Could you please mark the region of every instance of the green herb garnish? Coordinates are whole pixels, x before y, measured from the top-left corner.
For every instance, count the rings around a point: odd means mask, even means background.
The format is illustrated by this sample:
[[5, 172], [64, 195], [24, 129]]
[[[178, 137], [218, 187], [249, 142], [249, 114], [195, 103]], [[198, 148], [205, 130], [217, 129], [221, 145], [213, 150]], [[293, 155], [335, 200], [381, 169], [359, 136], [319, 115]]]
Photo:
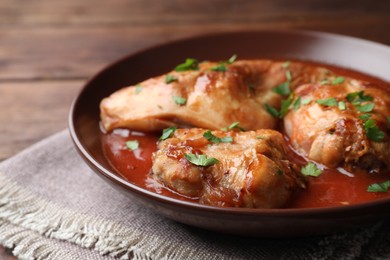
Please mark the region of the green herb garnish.
[[339, 101], [338, 104], [338, 108], [341, 110], [345, 110], [346, 109], [346, 105], [344, 101]]
[[332, 81], [332, 85], [335, 85], [343, 83], [345, 80], [345, 78], [340, 76], [338, 77], [337, 77]]
[[139, 94], [142, 90], [142, 86], [139, 84], [138, 83], [135, 87], [135, 94]]
[[285, 74], [287, 81], [291, 81], [292, 77], [291, 72], [290, 70], [286, 70]]
[[355, 105], [365, 101], [372, 101], [373, 99], [373, 97], [369, 95], [364, 95], [364, 91], [360, 91], [358, 92], [348, 93], [346, 97], [348, 101]]
[[172, 83], [173, 82], [178, 80], [177, 78], [172, 75], [168, 75], [170, 74], [166, 75], [165, 79], [165, 83], [168, 84]]
[[361, 112], [366, 112], [364, 113], [370, 112], [372, 111], [375, 105], [374, 103], [369, 103], [361, 105], [359, 104], [355, 105], [356, 109]]
[[302, 103], [301, 102], [301, 97], [299, 96], [294, 100], [293, 105], [293, 110], [295, 111], [299, 109]]
[[326, 79], [319, 82], [320, 85], [324, 85], [329, 83], [329, 81], [330, 80]]
[[279, 117], [279, 111], [275, 108], [271, 106], [267, 103], [266, 102], [265, 107], [267, 112], [274, 117], [277, 118]]
[[291, 62], [289, 61], [285, 61], [282, 65], [283, 68], [288, 68], [289, 67]]
[[195, 165], [200, 166], [209, 166], [215, 164], [219, 162], [220, 161], [215, 158], [211, 157], [207, 157], [207, 156], [203, 154], [199, 155], [188, 153], [190, 154], [184, 154], [185, 158], [190, 162]]
[[317, 103], [324, 106], [338, 106], [337, 100], [334, 98], [327, 98], [323, 99], [320, 99], [315, 102]]
[[209, 131], [204, 132], [203, 137], [204, 137], [209, 141], [215, 143], [231, 143], [233, 141], [232, 137], [228, 136], [226, 137], [220, 138], [216, 136], [211, 133], [211, 130], [207, 130]]
[[373, 115], [369, 114], [363, 114], [359, 116], [360, 120], [361, 118], [363, 122], [365, 122]]
[[311, 162], [307, 162], [309, 163], [301, 169], [302, 174], [306, 175], [307, 176], [318, 177], [323, 172], [316, 166], [317, 165]]
[[283, 175], [284, 173], [282, 170], [278, 169], [277, 174], [279, 175]]
[[179, 72], [183, 71], [194, 70], [199, 70], [199, 62], [195, 59], [191, 58], [187, 58], [184, 63], [180, 64], [175, 67], [175, 71], [179, 71]]
[[133, 151], [139, 148], [139, 142], [136, 140], [130, 140], [126, 142], [126, 145], [129, 150]]
[[237, 121], [233, 123], [229, 126], [221, 129], [221, 130], [226, 131], [234, 129], [239, 129], [241, 131], [245, 131], [247, 130], [239, 125], [239, 121]]
[[285, 95], [289, 95], [291, 93], [290, 88], [289, 89], [290, 84], [287, 80], [286, 82], [284, 82], [273, 88], [272, 91], [278, 94], [283, 96]]
[[226, 65], [224, 64], [220, 64], [218, 65], [213, 66], [210, 68], [212, 71], [216, 71], [223, 72], [227, 71]]
[[219, 64], [211, 67], [210, 69], [213, 71], [226, 72], [227, 70], [226, 64], [227, 66], [227, 64], [231, 64], [236, 60], [237, 56], [235, 53], [233, 56], [232, 56], [226, 61], [219, 62]]
[[282, 100], [281, 104], [281, 108], [279, 112], [279, 116], [280, 118], [284, 118], [284, 117], [287, 113], [293, 101], [293, 94], [289, 94], [291, 95], [286, 99]]
[[370, 119], [363, 123], [364, 130], [365, 128], [366, 135], [369, 139], [375, 142], [381, 142], [384, 138], [385, 135], [384, 132], [379, 129], [376, 124], [375, 120], [371, 119]]
[[158, 139], [161, 140], [165, 140], [171, 137], [177, 129], [177, 127], [173, 126], [165, 129], [163, 129], [162, 136]]
[[390, 180], [380, 183], [376, 183], [372, 184], [367, 187], [367, 192], [387, 192], [390, 186]]
[[175, 103], [179, 105], [185, 105], [187, 100], [188, 99], [178, 96], [173, 96], [172, 98]]

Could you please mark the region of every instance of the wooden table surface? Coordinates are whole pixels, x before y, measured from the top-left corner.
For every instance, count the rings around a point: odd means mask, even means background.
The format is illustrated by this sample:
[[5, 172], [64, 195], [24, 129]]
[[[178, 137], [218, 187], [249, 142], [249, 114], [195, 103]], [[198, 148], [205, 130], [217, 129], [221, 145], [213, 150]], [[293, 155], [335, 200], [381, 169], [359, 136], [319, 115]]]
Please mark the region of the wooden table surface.
[[[367, 1], [311, 0], [272, 0], [267, 1], [231, 0], [198, 1], [123, 0], [100, 1], [96, 0], [69, 0], [65, 1], [39, 0], [24, 1], [20, 0], [0, 0], [0, 161], [13, 155], [37, 141], [67, 127], [67, 115], [71, 102], [88, 78], [104, 66], [124, 55], [158, 43], [204, 33], [228, 31], [265, 29], [310, 29], [354, 36], [390, 45], [390, 0]], [[14, 259], [8, 251], [0, 246], [0, 259]]]

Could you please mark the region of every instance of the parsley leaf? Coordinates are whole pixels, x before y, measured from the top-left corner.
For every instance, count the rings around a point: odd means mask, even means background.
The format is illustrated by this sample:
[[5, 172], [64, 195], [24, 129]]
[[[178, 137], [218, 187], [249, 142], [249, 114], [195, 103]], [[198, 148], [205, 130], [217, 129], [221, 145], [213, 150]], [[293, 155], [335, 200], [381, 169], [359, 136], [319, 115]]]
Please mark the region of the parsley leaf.
[[237, 56], [236, 54], [235, 54], [233, 55], [228, 59], [227, 63], [230, 64], [232, 64], [235, 60], [236, 62]]
[[199, 62], [195, 59], [191, 58], [187, 58], [184, 63], [177, 65], [174, 70], [177, 71], [181, 72], [182, 71], [195, 70], [199, 70]]
[[221, 64], [213, 66], [210, 68], [212, 71], [226, 72], [227, 70], [226, 65], [224, 64]]
[[341, 110], [345, 110], [346, 109], [346, 105], [344, 101], [339, 101], [338, 104], [338, 108]]
[[358, 105], [360, 104], [356, 105], [355, 104], [356, 109], [361, 112], [371, 112], [373, 109], [375, 105], [374, 103], [366, 103], [368, 104]]
[[293, 101], [293, 96], [292, 94], [287, 98], [289, 99], [286, 99], [282, 100], [281, 104], [281, 108], [279, 113], [279, 117], [282, 118], [286, 115]]
[[294, 100], [293, 105], [293, 110], [295, 111], [299, 109], [301, 105], [301, 97], [299, 96]]
[[185, 105], [187, 100], [188, 99], [178, 96], [173, 96], [172, 98], [175, 103], [179, 105]]
[[324, 85], [329, 83], [329, 80], [326, 79], [319, 82], [320, 85]]
[[388, 124], [390, 124], [390, 116], [388, 116], [387, 119]]
[[226, 137], [220, 138], [216, 136], [211, 133], [211, 130], [207, 130], [209, 131], [204, 132], [203, 136], [209, 141], [210, 141], [214, 143], [231, 143], [233, 141], [232, 137], [228, 136]]
[[279, 175], [283, 175], [284, 173], [282, 170], [278, 169], [277, 174]]
[[291, 72], [290, 70], [286, 70], [285, 74], [287, 81], [291, 81], [292, 77]]
[[372, 184], [367, 187], [367, 192], [387, 192], [390, 186], [390, 180], [380, 183], [376, 183]]
[[139, 84], [138, 83], [135, 87], [135, 94], [139, 94], [142, 90], [142, 86]]
[[232, 56], [226, 61], [219, 62], [219, 64], [211, 67], [210, 69], [213, 71], [226, 72], [227, 70], [226, 64], [231, 64], [236, 60], [237, 56], [235, 53], [233, 56]]
[[266, 111], [274, 117], [277, 118], [279, 117], [279, 111], [275, 108], [271, 106], [267, 103], [265, 105]]
[[278, 94], [283, 96], [284, 95], [289, 95], [291, 93], [290, 88], [289, 89], [290, 84], [287, 80], [286, 82], [284, 82], [277, 86], [272, 89], [272, 91]]
[[358, 104], [364, 101], [371, 101], [373, 100], [372, 96], [368, 95], [364, 95], [364, 91], [360, 91], [358, 92], [354, 92], [347, 94], [346, 98], [347, 98], [348, 101], [354, 104]]
[[365, 128], [366, 135], [369, 139], [375, 142], [381, 142], [384, 138], [384, 132], [380, 130], [377, 126], [375, 121], [372, 119], [370, 119], [363, 123], [364, 130]]
[[163, 129], [162, 136], [158, 139], [161, 140], [165, 140], [171, 137], [177, 129], [177, 127], [173, 126], [165, 129]]
[[338, 104], [336, 99], [334, 98], [327, 98], [323, 99], [320, 99], [315, 102], [317, 103], [324, 106], [337, 106]]
[[215, 164], [219, 162], [220, 161], [215, 158], [211, 157], [208, 158], [206, 155], [203, 154], [199, 155], [188, 153], [190, 154], [184, 154], [185, 158], [190, 162], [195, 165], [200, 166], [209, 166]]
[[345, 80], [345, 78], [340, 76], [338, 77], [337, 77], [332, 81], [332, 85], [335, 85], [343, 83]]
[[168, 84], [172, 83], [173, 82], [178, 80], [177, 78], [172, 75], [168, 75], [170, 74], [166, 75], [165, 79], [165, 83]]
[[307, 166], [302, 167], [301, 171], [302, 173], [303, 174], [307, 176], [318, 177], [322, 172], [314, 163], [310, 162], [306, 165]]
[[289, 61], [285, 61], [282, 65], [283, 68], [288, 68], [289, 67], [291, 62]]
[[233, 123], [229, 126], [221, 129], [221, 130], [226, 131], [234, 129], [239, 129], [241, 131], [245, 131], [247, 130], [239, 125], [239, 121], [237, 121]]
[[126, 142], [126, 145], [129, 150], [133, 151], [139, 148], [139, 142], [136, 140], [130, 140]]
[[365, 122], [373, 115], [369, 114], [363, 114], [359, 116], [360, 120], [361, 118], [363, 122]]

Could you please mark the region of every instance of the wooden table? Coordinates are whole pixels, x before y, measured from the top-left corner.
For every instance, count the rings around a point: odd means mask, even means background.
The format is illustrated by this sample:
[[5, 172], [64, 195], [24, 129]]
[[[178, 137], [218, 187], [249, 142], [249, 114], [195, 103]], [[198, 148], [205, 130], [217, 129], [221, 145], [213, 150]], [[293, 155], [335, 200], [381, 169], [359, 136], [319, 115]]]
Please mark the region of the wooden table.
[[[273, 28], [309, 29], [336, 33], [359, 37], [390, 45], [390, 0], [367, 1], [309, 0], [290, 1], [286, 0], [255, 1], [221, 0], [209, 1], [191, 0], [183, 1], [173, 0], [169, 1], [121, 0], [100, 1], [94, 0], [78, 0], [56, 1], [48, 0], [14, 1], [0, 0], [0, 160], [6, 159], [39, 140], [49, 135], [67, 127], [67, 115], [71, 102], [87, 79], [108, 63], [113, 61], [126, 54], [158, 43], [204, 33], [227, 31], [250, 30]], [[14, 259], [4, 248], [0, 247], [0, 259]]]

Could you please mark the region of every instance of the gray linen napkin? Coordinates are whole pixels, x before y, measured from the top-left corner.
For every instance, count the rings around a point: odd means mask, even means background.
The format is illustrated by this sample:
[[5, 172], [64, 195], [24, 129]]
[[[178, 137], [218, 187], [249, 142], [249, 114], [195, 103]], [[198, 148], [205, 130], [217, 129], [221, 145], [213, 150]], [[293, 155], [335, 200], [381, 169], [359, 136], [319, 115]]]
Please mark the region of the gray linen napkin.
[[390, 223], [382, 222], [363, 229], [329, 236], [279, 240], [235, 237], [215, 233], [187, 226], [167, 219], [141, 206], [134, 204], [131, 200], [109, 186], [88, 168], [77, 153], [66, 129], [30, 147], [16, 156], [0, 163], [0, 244], [12, 249], [15, 255], [24, 259], [108, 259], [116, 258], [132, 259], [357, 259], [381, 259], [390, 258]]

